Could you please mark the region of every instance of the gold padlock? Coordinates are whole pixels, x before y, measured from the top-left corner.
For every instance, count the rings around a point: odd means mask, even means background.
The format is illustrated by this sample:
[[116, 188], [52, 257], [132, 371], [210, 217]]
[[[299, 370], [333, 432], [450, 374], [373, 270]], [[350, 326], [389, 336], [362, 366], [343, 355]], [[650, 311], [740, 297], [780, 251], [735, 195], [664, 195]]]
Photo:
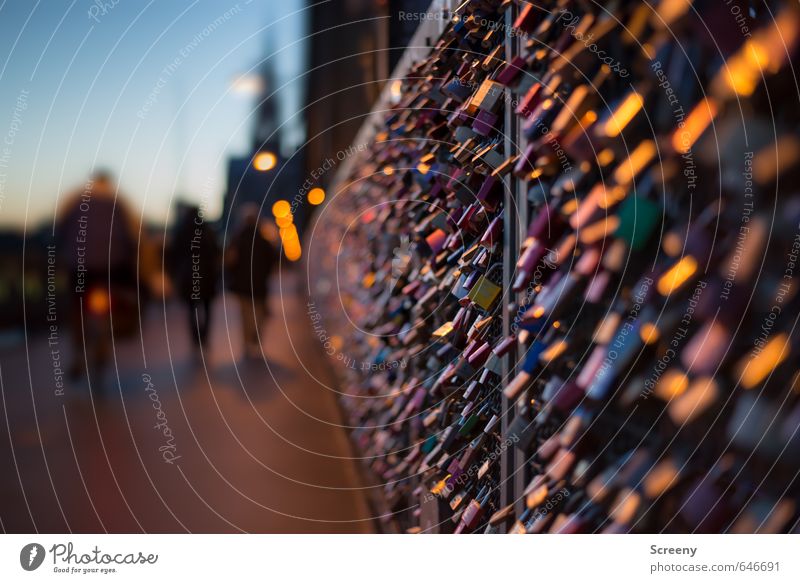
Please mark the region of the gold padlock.
[[454, 329], [452, 321], [448, 321], [437, 329], [437, 330], [433, 332], [433, 336], [438, 339], [442, 339], [446, 338], [450, 334], [451, 334]]
[[495, 284], [484, 276], [481, 276], [469, 292], [468, 298], [484, 310], [489, 311], [500, 294], [502, 288]]

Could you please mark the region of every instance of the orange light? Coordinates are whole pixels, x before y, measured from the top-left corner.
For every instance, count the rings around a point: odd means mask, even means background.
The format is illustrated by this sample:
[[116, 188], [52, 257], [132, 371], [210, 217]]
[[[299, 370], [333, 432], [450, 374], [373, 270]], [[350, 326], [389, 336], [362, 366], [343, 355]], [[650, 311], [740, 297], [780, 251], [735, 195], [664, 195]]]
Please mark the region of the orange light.
[[643, 342], [648, 345], [652, 344], [658, 341], [660, 334], [658, 328], [653, 324], [648, 322], [643, 324], [640, 330], [640, 336]]
[[705, 98], [694, 108], [686, 118], [684, 126], [676, 131], [673, 135], [672, 140], [673, 147], [677, 153], [684, 154], [688, 152], [716, 116], [718, 109], [716, 103], [709, 98]]
[[596, 158], [598, 165], [602, 166], [606, 166], [612, 162], [615, 158], [614, 154], [612, 150], [607, 148], [597, 154]]
[[575, 197], [566, 201], [563, 205], [561, 210], [564, 215], [570, 215], [576, 211], [578, 207], [578, 201]]
[[668, 27], [673, 24], [676, 20], [685, 14], [691, 6], [691, 3], [684, 0], [665, 0], [658, 6], [658, 14], [651, 15], [651, 22], [657, 27]]
[[547, 363], [552, 362], [564, 353], [568, 346], [566, 341], [562, 340], [557, 342], [556, 342], [546, 349], [542, 354], [540, 358], [541, 362]]
[[662, 247], [664, 251], [668, 256], [675, 257], [681, 253], [683, 246], [683, 242], [680, 236], [674, 232], [668, 232], [665, 236], [662, 242]]
[[284, 252], [284, 254], [289, 261], [296, 261], [300, 259], [302, 255], [302, 251], [297, 230], [295, 226], [292, 224], [279, 230], [279, 231]]
[[433, 334], [434, 337], [439, 338], [443, 338], [450, 334], [454, 330], [454, 326], [452, 322], [448, 321], [437, 329]]
[[594, 223], [583, 228], [580, 233], [580, 241], [586, 245], [590, 245], [599, 241], [605, 238], [619, 227], [619, 217], [611, 215], [599, 220]]
[[761, 76], [762, 68], [768, 63], [768, 56], [763, 46], [748, 40], [737, 58], [732, 59], [727, 80], [730, 87], [735, 93], [745, 96], [751, 95], [754, 91]]
[[278, 200], [273, 204], [272, 209], [272, 214], [277, 218], [289, 216], [291, 212], [291, 207], [287, 200]]
[[657, 284], [657, 289], [661, 295], [666, 296], [670, 294], [684, 283], [696, 272], [698, 265], [696, 260], [690, 256], [685, 256], [666, 272], [662, 275]]
[[94, 288], [89, 291], [87, 298], [87, 303], [89, 311], [97, 315], [102, 315], [108, 313], [110, 308], [110, 300], [108, 294], [104, 289]]
[[752, 389], [762, 382], [774, 369], [786, 359], [789, 353], [788, 346], [789, 339], [788, 335], [784, 333], [780, 333], [776, 337], [769, 341], [759, 354], [748, 361], [741, 367], [742, 381], [742, 385], [747, 389]]
[[296, 227], [292, 224], [288, 226], [280, 229], [279, 232], [282, 240], [289, 240], [298, 239]]
[[628, 95], [625, 99], [612, 114], [610, 119], [605, 123], [604, 130], [607, 137], [615, 137], [619, 135], [625, 127], [636, 115], [642, 108], [644, 101], [642, 95], [634, 91]]
[[615, 186], [616, 187], [605, 189], [603, 190], [602, 195], [598, 202], [598, 206], [603, 209], [607, 209], [615, 205], [626, 197], [627, 191], [623, 187]]
[[615, 521], [619, 523], [626, 524], [630, 523], [635, 517], [640, 505], [641, 500], [641, 496], [633, 490], [621, 491], [618, 497], [618, 502], [612, 511], [612, 515]]
[[644, 479], [644, 490], [646, 495], [652, 499], [662, 494], [674, 485], [677, 481], [679, 470], [671, 459], [667, 459], [652, 468]]
[[277, 158], [273, 152], [260, 152], [254, 157], [253, 165], [256, 169], [263, 172], [271, 170], [277, 165]]
[[533, 508], [545, 502], [549, 491], [547, 485], [543, 485], [531, 492], [527, 495], [526, 500], [526, 504], [528, 508]]
[[362, 286], [368, 289], [372, 287], [375, 283], [376, 277], [374, 272], [366, 273], [362, 279]]
[[731, 97], [736, 95], [747, 96], [752, 94], [766, 73], [774, 73], [778, 71], [790, 53], [787, 47], [792, 47], [800, 34], [800, 27], [795, 13], [791, 10], [783, 10], [773, 21], [771, 25], [762, 29], [751, 38], [728, 60], [727, 65], [722, 67], [712, 83], [712, 91], [724, 97]]
[[678, 425], [682, 425], [691, 421], [699, 416], [717, 400], [720, 390], [714, 379], [710, 377], [700, 377], [692, 382], [687, 390], [671, 402], [669, 409], [669, 414], [672, 420]]
[[437, 495], [445, 491], [447, 487], [447, 484], [446, 480], [451, 477], [449, 473], [445, 478], [441, 480], [431, 489], [431, 493]]
[[293, 216], [290, 214], [280, 217], [276, 217], [275, 221], [278, 227], [282, 229], [288, 227], [293, 224]]
[[285, 248], [285, 255], [288, 260], [293, 262], [297, 261], [301, 258], [302, 254], [301, 248], [298, 244], [297, 246], [289, 247]]
[[620, 318], [619, 314], [613, 312], [609, 314], [598, 324], [593, 337], [593, 342], [600, 344], [607, 344], [611, 342], [619, 325]]
[[383, 170], [384, 175], [389, 176], [393, 175], [394, 174], [394, 170], [390, 165], [389, 167], [388, 165], [384, 167]]
[[316, 187], [310, 190], [307, 195], [308, 202], [312, 205], [318, 205], [322, 203], [325, 199], [325, 192], [322, 188]]
[[678, 370], [668, 370], [663, 376], [658, 383], [656, 389], [656, 394], [665, 401], [669, 401], [684, 393], [689, 388], [689, 380], [687, 376]]
[[614, 173], [614, 178], [619, 185], [626, 185], [632, 181], [635, 177], [653, 158], [657, 153], [657, 148], [655, 142], [651, 140], [644, 140], [630, 153], [629, 157], [618, 166]]
[[287, 258], [291, 261], [295, 261], [299, 259], [301, 255], [301, 247], [298, 240], [290, 240], [284, 239], [283, 244], [284, 252]]

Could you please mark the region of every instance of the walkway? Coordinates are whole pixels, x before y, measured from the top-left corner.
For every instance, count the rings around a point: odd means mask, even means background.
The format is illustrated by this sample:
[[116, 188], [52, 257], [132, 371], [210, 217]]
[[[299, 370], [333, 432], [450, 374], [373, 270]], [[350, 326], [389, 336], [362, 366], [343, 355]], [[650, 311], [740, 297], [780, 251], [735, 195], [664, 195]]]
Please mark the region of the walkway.
[[[345, 431], [337, 426], [341, 422], [334, 394], [312, 378], [331, 384], [330, 368], [309, 327], [300, 294], [293, 292], [291, 278], [285, 285], [283, 306], [276, 290], [271, 298], [273, 316], [265, 332], [265, 360], [239, 364], [238, 311], [230, 297], [216, 304], [210, 345], [203, 358], [193, 356], [181, 306], [149, 306], [141, 344], [138, 339], [120, 344], [116, 352], [120, 383], [109, 384], [109, 395], [103, 400], [90, 399], [86, 383], [67, 387], [62, 397], [56, 394], [50, 350], [45, 337], [0, 352], [2, 395], [0, 406], [0, 528], [7, 532], [370, 532], [373, 527]], [[67, 345], [66, 327], [59, 329], [61, 347]]]

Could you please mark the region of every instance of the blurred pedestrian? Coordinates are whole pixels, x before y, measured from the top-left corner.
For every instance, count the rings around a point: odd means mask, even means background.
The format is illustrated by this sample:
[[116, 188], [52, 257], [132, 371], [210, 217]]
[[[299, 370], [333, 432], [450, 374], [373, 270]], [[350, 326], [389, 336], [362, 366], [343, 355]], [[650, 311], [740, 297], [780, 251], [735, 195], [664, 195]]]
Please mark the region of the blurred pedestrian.
[[[73, 350], [69, 373], [73, 380], [85, 375], [87, 364], [101, 377], [109, 356], [109, 351], [114, 337], [128, 336], [135, 331], [138, 319], [137, 302], [137, 243], [142, 237], [136, 217], [130, 210], [124, 196], [118, 190], [112, 175], [106, 171], [96, 171], [83, 187], [67, 196], [57, 226], [58, 243], [69, 275], [71, 308], [70, 323]], [[97, 378], [95, 385], [102, 385], [102, 378]]]
[[268, 314], [268, 305], [269, 279], [278, 257], [275, 248], [265, 235], [260, 224], [258, 207], [254, 205], [246, 205], [242, 208], [239, 227], [234, 234], [225, 253], [225, 259], [228, 278], [228, 289], [235, 294], [240, 307], [245, 357], [260, 358], [262, 354], [259, 342], [259, 332]]
[[186, 304], [191, 337], [196, 347], [204, 346], [208, 337], [212, 313], [213, 300], [216, 294], [220, 263], [220, 252], [216, 234], [211, 226], [206, 222], [204, 214], [199, 206], [187, 206], [183, 210], [175, 226], [169, 252], [169, 261], [176, 295]]

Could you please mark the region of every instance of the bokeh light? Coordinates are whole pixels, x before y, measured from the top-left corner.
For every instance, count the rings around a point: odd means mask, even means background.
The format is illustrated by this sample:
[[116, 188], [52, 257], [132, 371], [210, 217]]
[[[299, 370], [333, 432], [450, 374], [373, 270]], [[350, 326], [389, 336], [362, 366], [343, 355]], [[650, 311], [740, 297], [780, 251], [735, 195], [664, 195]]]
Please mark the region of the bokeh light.
[[311, 189], [308, 193], [307, 197], [308, 201], [311, 205], [318, 205], [322, 203], [325, 199], [325, 192], [322, 188], [316, 187]]
[[272, 214], [277, 218], [285, 217], [291, 214], [291, 207], [288, 201], [282, 199], [275, 202], [272, 207]]
[[260, 152], [254, 157], [253, 165], [256, 169], [263, 172], [271, 170], [277, 165], [277, 158], [275, 154], [271, 152]]

